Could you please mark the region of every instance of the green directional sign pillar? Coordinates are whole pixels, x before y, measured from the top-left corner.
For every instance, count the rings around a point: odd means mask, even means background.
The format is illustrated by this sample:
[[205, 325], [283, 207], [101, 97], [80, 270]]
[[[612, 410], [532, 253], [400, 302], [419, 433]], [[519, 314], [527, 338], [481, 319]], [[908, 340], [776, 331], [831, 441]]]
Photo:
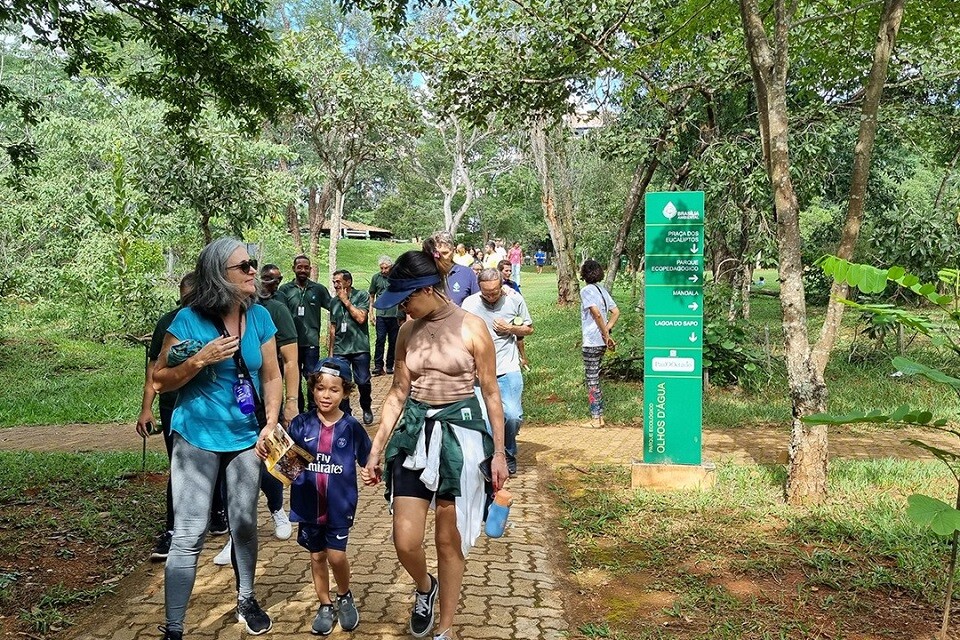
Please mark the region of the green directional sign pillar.
[[643, 462], [648, 463], [701, 465], [702, 434], [703, 257], [704, 253], [704, 192], [661, 192], [645, 194], [645, 349], [644, 402], [645, 432]]

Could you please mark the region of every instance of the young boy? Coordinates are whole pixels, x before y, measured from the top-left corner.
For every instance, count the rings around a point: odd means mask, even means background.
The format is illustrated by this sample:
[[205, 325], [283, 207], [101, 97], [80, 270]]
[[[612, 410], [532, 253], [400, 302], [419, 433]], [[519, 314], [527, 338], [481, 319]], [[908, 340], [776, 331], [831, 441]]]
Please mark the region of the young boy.
[[[316, 411], [300, 414], [290, 423], [289, 434], [297, 444], [317, 457], [290, 487], [291, 520], [299, 523], [297, 542], [310, 552], [312, 577], [320, 606], [312, 625], [312, 633], [327, 636], [333, 631], [335, 614], [342, 630], [351, 631], [359, 625], [359, 615], [349, 586], [350, 568], [346, 552], [347, 540], [358, 502], [357, 465], [365, 465], [371, 449], [371, 440], [359, 422], [339, 409], [340, 403], [353, 389], [350, 363], [341, 358], [333, 357], [323, 360], [315, 371], [308, 376], [308, 388], [317, 407]], [[336, 609], [331, 599], [328, 562], [337, 583]]]

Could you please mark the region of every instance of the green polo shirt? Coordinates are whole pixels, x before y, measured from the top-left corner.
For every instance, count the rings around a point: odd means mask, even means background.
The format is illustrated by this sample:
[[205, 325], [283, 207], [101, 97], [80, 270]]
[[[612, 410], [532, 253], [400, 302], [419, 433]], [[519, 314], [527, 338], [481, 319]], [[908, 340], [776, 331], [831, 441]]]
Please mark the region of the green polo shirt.
[[[163, 315], [158, 321], [151, 339], [148, 355], [150, 361], [155, 362], [159, 359], [166, 333], [176, 316], [182, 307], [178, 307], [170, 311]], [[178, 395], [178, 391], [159, 393], [159, 406], [161, 412], [172, 411], [175, 406]]]
[[[333, 297], [330, 309], [330, 322], [334, 329], [334, 355], [345, 355], [370, 351], [368, 322], [357, 323], [337, 296]], [[352, 305], [364, 311], [368, 310], [370, 298], [368, 293], [361, 290], [352, 289], [348, 299]]]
[[[371, 297], [377, 298], [389, 287], [389, 279], [385, 276], [378, 272], [372, 277], [370, 286], [368, 291]], [[375, 311], [379, 317], [390, 318], [400, 317], [402, 313], [396, 305], [387, 309]]]
[[321, 310], [330, 308], [331, 297], [326, 287], [321, 284], [308, 280], [304, 289], [300, 288], [295, 281], [283, 285], [279, 288], [276, 298], [285, 304], [292, 315], [297, 334], [297, 341], [299, 346], [320, 346], [320, 316]]
[[297, 343], [298, 335], [292, 314], [286, 305], [275, 298], [260, 298], [258, 302], [266, 308], [277, 329], [275, 336], [276, 343], [278, 348], [291, 344]]

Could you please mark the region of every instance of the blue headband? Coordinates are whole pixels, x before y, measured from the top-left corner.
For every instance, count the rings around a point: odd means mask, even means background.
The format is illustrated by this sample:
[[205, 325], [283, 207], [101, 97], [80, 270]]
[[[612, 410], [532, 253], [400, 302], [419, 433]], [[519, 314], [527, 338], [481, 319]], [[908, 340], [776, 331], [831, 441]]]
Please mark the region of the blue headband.
[[388, 278], [389, 284], [388, 291], [393, 292], [411, 292], [424, 287], [434, 285], [440, 283], [441, 279], [439, 275], [432, 275], [417, 278], [401, 279]]
[[377, 309], [383, 310], [396, 306], [417, 290], [430, 286], [439, 284], [442, 280], [439, 274], [415, 278], [388, 278], [389, 284], [387, 290], [377, 296], [373, 306]]

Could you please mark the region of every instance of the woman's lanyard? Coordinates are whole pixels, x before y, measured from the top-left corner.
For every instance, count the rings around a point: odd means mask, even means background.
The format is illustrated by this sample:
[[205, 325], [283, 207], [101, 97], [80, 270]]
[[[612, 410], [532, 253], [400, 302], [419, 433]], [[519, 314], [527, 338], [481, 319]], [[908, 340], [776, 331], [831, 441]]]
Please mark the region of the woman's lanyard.
[[[251, 376], [242, 355], [242, 345], [243, 327], [245, 316], [245, 312], [241, 312], [239, 319], [239, 334], [240, 342], [236, 351], [233, 355], [234, 362], [238, 370], [238, 378], [242, 380], [245, 378], [252, 380]], [[230, 337], [230, 333], [226, 328], [222, 318], [217, 316], [214, 323], [222, 337]]]

